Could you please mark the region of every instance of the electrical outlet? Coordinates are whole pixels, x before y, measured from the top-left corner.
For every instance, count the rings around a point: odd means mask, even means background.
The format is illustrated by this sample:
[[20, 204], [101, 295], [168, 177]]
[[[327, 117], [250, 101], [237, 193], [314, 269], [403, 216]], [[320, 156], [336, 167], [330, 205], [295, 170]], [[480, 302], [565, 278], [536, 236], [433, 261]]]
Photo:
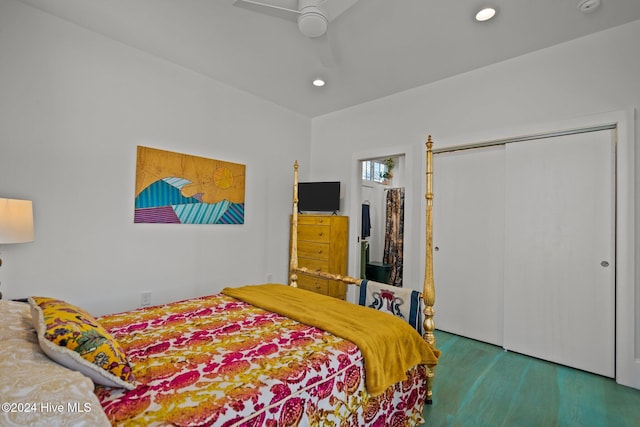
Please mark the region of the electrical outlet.
[[151, 291], [145, 291], [141, 293], [140, 305], [141, 307], [150, 306], [151, 304]]
[[267, 283], [272, 283], [272, 273], [268, 273], [267, 276]]

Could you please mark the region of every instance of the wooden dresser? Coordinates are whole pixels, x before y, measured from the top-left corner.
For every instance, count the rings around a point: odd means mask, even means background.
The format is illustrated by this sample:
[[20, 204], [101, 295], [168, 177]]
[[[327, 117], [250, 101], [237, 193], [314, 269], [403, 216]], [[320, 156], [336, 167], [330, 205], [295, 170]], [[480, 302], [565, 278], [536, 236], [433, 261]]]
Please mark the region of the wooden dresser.
[[[347, 275], [348, 251], [348, 217], [331, 215], [298, 215], [298, 266], [336, 274]], [[298, 274], [298, 287], [342, 299], [346, 299], [346, 283], [313, 277], [303, 274]]]

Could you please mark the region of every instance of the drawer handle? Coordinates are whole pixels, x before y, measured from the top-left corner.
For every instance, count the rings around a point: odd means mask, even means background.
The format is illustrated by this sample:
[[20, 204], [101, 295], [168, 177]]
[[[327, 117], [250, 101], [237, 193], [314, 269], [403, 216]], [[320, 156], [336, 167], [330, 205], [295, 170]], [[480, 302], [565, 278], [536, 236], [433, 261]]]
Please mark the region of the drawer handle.
[[322, 287], [320, 285], [316, 285], [316, 289], [320, 290], [319, 289]]

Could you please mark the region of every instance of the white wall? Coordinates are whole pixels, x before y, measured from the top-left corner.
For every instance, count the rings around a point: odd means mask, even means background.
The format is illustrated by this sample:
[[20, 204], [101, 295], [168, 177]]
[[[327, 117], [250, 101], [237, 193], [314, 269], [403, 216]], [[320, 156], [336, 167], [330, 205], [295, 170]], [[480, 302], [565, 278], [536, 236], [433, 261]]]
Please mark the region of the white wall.
[[[415, 153], [423, 153], [427, 134], [433, 135], [436, 148], [470, 143], [518, 135], [514, 133], [541, 123], [549, 123], [614, 111], [629, 111], [640, 104], [640, 20], [627, 25], [497, 64], [338, 112], [315, 118], [312, 127], [312, 171], [318, 175], [331, 175], [335, 179], [351, 182], [355, 165], [353, 154], [384, 149], [394, 151], [394, 147], [409, 144], [416, 147]], [[424, 156], [416, 154], [413, 159], [413, 175], [407, 179], [416, 183], [420, 193], [414, 200], [422, 200], [422, 206], [406, 208], [416, 214], [405, 225], [406, 232], [421, 236], [420, 250], [405, 249], [405, 277], [421, 278], [413, 287], [419, 288], [423, 277], [424, 241]], [[623, 352], [624, 363], [617, 364], [620, 371], [634, 365], [635, 378], [630, 381], [640, 388], [640, 365], [633, 358], [640, 360], [640, 315], [634, 315], [633, 309], [618, 320], [618, 326], [629, 332], [624, 341], [634, 341], [629, 352]], [[640, 285], [634, 282], [633, 262], [629, 262], [631, 274], [623, 277], [631, 283], [619, 283], [635, 300], [635, 313], [640, 314]], [[638, 241], [637, 234], [627, 237], [632, 257]], [[631, 136], [640, 134], [631, 115]], [[345, 195], [345, 206], [354, 206], [350, 201], [351, 194], [348, 190]], [[630, 164], [630, 189], [633, 185], [633, 157]], [[638, 141], [636, 137], [629, 142], [631, 154]], [[633, 212], [633, 193], [628, 211]], [[637, 220], [634, 228], [640, 231]]]
[[[151, 290], [153, 304], [215, 292], [228, 285], [266, 282], [269, 273], [275, 282], [287, 282], [289, 221], [293, 159], [308, 164], [311, 120], [198, 74], [96, 34], [12, 0], [0, 0], [0, 197], [32, 199], [34, 203], [35, 243], [2, 246], [1, 289], [7, 299], [41, 294], [67, 299], [98, 315], [138, 307], [142, 290]], [[246, 164], [245, 225], [177, 225], [133, 223], [136, 150], [138, 145]]]

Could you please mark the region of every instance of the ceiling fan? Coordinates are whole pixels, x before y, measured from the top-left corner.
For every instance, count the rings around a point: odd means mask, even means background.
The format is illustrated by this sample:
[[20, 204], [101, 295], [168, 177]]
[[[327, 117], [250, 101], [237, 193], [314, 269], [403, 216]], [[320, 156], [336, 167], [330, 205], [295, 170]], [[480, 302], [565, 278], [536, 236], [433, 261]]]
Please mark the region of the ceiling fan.
[[335, 58], [328, 39], [328, 28], [330, 23], [359, 0], [235, 0], [233, 5], [297, 23], [299, 31], [312, 42], [319, 55], [321, 63], [326, 66], [333, 65]]

